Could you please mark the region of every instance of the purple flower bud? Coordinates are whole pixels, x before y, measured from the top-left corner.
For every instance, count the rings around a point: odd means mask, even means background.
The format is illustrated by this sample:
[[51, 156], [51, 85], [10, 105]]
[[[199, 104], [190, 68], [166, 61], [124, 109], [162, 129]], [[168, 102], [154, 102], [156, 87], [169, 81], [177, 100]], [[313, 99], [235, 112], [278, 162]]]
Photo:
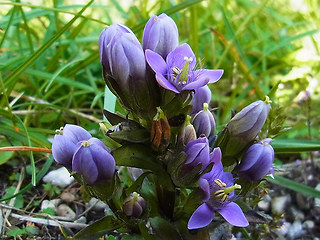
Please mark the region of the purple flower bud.
[[176, 25], [172, 18], [168, 17], [166, 14], [162, 13], [162, 14], [158, 16], [154, 15], [150, 18], [145, 26], [143, 37], [143, 50], [149, 49], [159, 54], [165, 59], [170, 52], [177, 47], [179, 43], [178, 34], [178, 30]]
[[267, 118], [270, 108], [268, 97], [265, 102], [260, 100], [253, 103], [247, 106], [234, 116], [230, 121], [227, 126], [228, 129], [231, 136], [237, 136], [248, 142], [254, 140], [263, 126]]
[[57, 134], [54, 137], [52, 144], [52, 152], [54, 160], [60, 164], [70, 169], [72, 168], [72, 159], [73, 155], [77, 149], [76, 144], [81, 141], [90, 139], [92, 137], [90, 133], [84, 129], [82, 127], [70, 124], [66, 124], [65, 127], [64, 127], [59, 130], [57, 130]]
[[210, 103], [212, 94], [210, 89], [207, 84], [206, 86], [196, 89], [191, 102], [189, 103], [192, 105], [193, 109], [192, 114], [196, 114], [197, 113], [203, 109], [203, 104], [205, 103], [209, 104]]
[[106, 146], [99, 139], [95, 138], [91, 138], [86, 141], [82, 141], [77, 144], [77, 150], [73, 156], [72, 163], [72, 170], [82, 175], [85, 181], [92, 185], [95, 184], [103, 183], [113, 178], [115, 170], [115, 161], [113, 157], [109, 152]]
[[140, 217], [144, 210], [146, 206], [145, 201], [138, 193], [134, 192], [128, 196], [124, 201], [123, 206], [123, 210], [127, 216], [136, 218]]
[[203, 105], [203, 110], [202, 110], [196, 114], [193, 120], [193, 123], [192, 123], [194, 127], [198, 137], [202, 135], [204, 135], [207, 137], [214, 135], [215, 129], [215, 122], [214, 118], [212, 114], [208, 109], [208, 105], [209, 104], [205, 103]]
[[133, 33], [130, 29], [123, 25], [118, 24], [115, 24], [111, 25], [102, 31], [100, 36], [99, 39], [99, 47], [100, 61], [104, 68], [108, 70], [106, 71], [109, 72], [110, 70], [109, 60], [108, 53], [108, 47], [112, 40], [113, 40], [114, 36], [118, 35], [122, 33], [126, 33], [133, 34]]
[[149, 110], [154, 108], [152, 98], [150, 91], [149, 84], [146, 79], [146, 62], [143, 50], [138, 40], [131, 30], [124, 26], [116, 24], [114, 24], [102, 31], [99, 40], [99, 45], [100, 59], [103, 66], [103, 76], [108, 86], [120, 99], [122, 103], [128, 110], [133, 111], [137, 114], [148, 114]]
[[197, 137], [196, 132], [194, 127], [190, 122], [190, 116], [187, 116], [186, 118], [185, 125], [182, 127], [181, 128], [178, 137], [179, 144], [180, 143], [185, 146], [186, 145], [191, 141], [197, 139]]
[[203, 170], [209, 165], [210, 161], [210, 151], [208, 139], [206, 137], [202, 137], [191, 141], [186, 145], [185, 152], [187, 156], [185, 160], [185, 168], [188, 169], [192, 169], [197, 166], [197, 165], [202, 164], [202, 166], [201, 170]]
[[245, 179], [249, 180], [254, 181], [260, 180], [262, 178], [266, 175], [273, 172], [272, 164], [274, 157], [274, 151], [271, 145], [269, 144], [272, 140], [271, 138], [267, 138], [251, 146], [244, 155], [242, 159], [238, 169], [239, 175]]

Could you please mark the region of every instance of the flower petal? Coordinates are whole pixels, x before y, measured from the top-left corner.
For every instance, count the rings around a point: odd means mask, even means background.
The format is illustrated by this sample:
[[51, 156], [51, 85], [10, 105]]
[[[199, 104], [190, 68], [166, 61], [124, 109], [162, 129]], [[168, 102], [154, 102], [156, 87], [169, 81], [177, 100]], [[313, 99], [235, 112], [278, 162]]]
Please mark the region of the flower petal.
[[208, 83], [212, 83], [216, 82], [220, 79], [224, 72], [224, 70], [220, 69], [213, 70], [203, 69], [197, 69], [199, 70], [195, 70], [194, 73], [196, 77], [197, 81], [199, 81], [201, 79], [208, 79]]
[[176, 87], [171, 84], [162, 74], [158, 73], [156, 75], [156, 79], [159, 84], [160, 85], [164, 88], [172, 91], [176, 93], [180, 93], [176, 88]]
[[215, 213], [211, 207], [210, 207], [205, 203], [204, 203], [198, 207], [193, 214], [190, 219], [188, 223], [188, 229], [195, 229], [202, 228], [210, 224], [214, 217]]
[[249, 224], [242, 211], [240, 207], [235, 203], [232, 202], [226, 205], [222, 208], [218, 210], [217, 211], [231, 224], [235, 226], [242, 227], [247, 227]]
[[192, 58], [192, 60], [193, 61], [189, 62], [189, 69], [190, 71], [194, 69], [196, 63], [196, 59], [194, 54], [191, 48], [188, 44], [184, 43], [176, 48], [168, 54], [166, 61], [169, 67], [171, 68], [176, 67], [180, 69], [182, 69], [184, 66], [186, 62], [186, 57], [188, 58]]
[[209, 79], [207, 78], [194, 78], [194, 79], [186, 84], [181, 90], [195, 90], [204, 86], [209, 82]]
[[203, 195], [203, 200], [205, 201], [209, 200], [210, 196], [210, 187], [209, 183], [206, 179], [202, 178], [200, 178], [199, 181], [199, 188], [203, 191], [204, 197]]
[[163, 75], [164, 75], [167, 73], [168, 67], [166, 63], [162, 57], [158, 54], [148, 49], [145, 52], [146, 60], [150, 66], [155, 72], [156, 73]]

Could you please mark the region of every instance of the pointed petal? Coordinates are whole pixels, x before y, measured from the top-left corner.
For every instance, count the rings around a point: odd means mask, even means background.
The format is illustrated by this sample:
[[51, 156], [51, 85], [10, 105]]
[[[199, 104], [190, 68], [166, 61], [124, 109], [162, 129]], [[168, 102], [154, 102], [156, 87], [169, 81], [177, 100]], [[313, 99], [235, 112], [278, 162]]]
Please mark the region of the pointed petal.
[[199, 181], [199, 188], [203, 191], [204, 197], [203, 195], [203, 200], [205, 201], [209, 200], [210, 196], [210, 187], [209, 183], [206, 179], [202, 178], [200, 178]]
[[194, 73], [196, 77], [197, 81], [201, 79], [208, 79], [208, 83], [212, 83], [216, 82], [220, 79], [224, 72], [224, 70], [219, 69], [215, 70], [201, 69], [197, 69], [199, 70], [195, 70]]
[[162, 57], [158, 54], [148, 49], [145, 52], [146, 60], [152, 69], [157, 73], [162, 74], [160, 75], [165, 75], [167, 72], [168, 67], [166, 63]]
[[214, 211], [205, 203], [202, 204], [202, 205], [197, 208], [191, 217], [188, 223], [188, 229], [195, 229], [202, 228], [210, 224], [214, 217]]
[[196, 59], [194, 54], [191, 48], [188, 44], [184, 43], [176, 48], [168, 54], [166, 61], [167, 63], [170, 68], [177, 67], [180, 69], [182, 69], [186, 62], [185, 57], [190, 58], [192, 58], [192, 60], [189, 64], [189, 68], [191, 72], [192, 69], [194, 69], [196, 63]]
[[193, 81], [187, 83], [181, 90], [195, 90], [204, 86], [209, 82], [209, 79], [207, 78], [194, 78]]
[[176, 87], [171, 84], [162, 74], [158, 73], [156, 75], [156, 79], [159, 84], [160, 85], [164, 88], [172, 91], [176, 93], [180, 93], [176, 88]]
[[242, 211], [240, 207], [235, 203], [231, 202], [219, 210], [217, 210], [229, 223], [235, 226], [242, 227], [247, 227], [249, 224]]

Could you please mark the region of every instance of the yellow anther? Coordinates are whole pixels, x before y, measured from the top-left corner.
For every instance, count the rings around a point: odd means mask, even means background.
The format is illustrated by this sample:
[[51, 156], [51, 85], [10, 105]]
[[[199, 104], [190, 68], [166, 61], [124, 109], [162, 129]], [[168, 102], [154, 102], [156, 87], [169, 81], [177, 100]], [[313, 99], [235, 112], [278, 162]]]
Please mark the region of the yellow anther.
[[89, 147], [91, 144], [91, 142], [89, 141], [84, 141], [80, 144], [85, 147]]
[[226, 184], [219, 179], [215, 179], [214, 181], [218, 186], [222, 188], [226, 187]]

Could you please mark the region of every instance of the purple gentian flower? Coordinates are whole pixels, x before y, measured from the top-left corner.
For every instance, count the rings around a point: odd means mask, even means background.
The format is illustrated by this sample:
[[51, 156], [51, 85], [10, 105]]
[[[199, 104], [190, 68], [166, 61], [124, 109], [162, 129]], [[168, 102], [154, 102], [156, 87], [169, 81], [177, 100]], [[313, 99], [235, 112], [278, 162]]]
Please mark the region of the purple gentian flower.
[[206, 136], [208, 138], [211, 136], [213, 136], [215, 131], [215, 121], [213, 116], [211, 112], [209, 111], [207, 102], [206, 104], [205, 102], [203, 105], [203, 110], [202, 110], [195, 115], [192, 123], [194, 127], [198, 137], [202, 135]]
[[197, 139], [197, 137], [196, 132], [194, 127], [190, 122], [191, 117], [188, 115], [187, 114], [185, 122], [183, 127], [181, 127], [179, 133], [178, 138], [178, 142], [184, 146], [185, 146], [191, 141]]
[[185, 169], [192, 169], [200, 164], [202, 164], [202, 166], [201, 170], [203, 170], [209, 165], [210, 161], [210, 149], [208, 140], [206, 137], [202, 137], [191, 141], [186, 145], [185, 152], [187, 156], [185, 160]]
[[234, 184], [234, 180], [232, 174], [228, 172], [223, 172], [223, 167], [221, 161], [221, 152], [219, 148], [215, 148], [214, 151], [215, 155], [213, 159], [214, 165], [212, 169], [209, 173], [203, 175], [199, 180], [199, 186], [202, 190], [204, 194], [203, 201], [204, 199], [204, 203], [199, 206], [192, 215], [188, 223], [188, 229], [196, 229], [205, 227], [210, 224], [213, 219], [216, 211], [220, 214], [231, 224], [235, 226], [244, 227], [248, 226], [248, 222], [243, 213], [240, 207], [235, 203], [233, 201], [235, 198], [234, 190], [242, 188], [239, 184]]
[[266, 101], [259, 100], [250, 104], [243, 109], [232, 118], [228, 124], [227, 128], [231, 136], [236, 136], [240, 137], [246, 141], [250, 141], [254, 140], [263, 126], [267, 118], [270, 108], [270, 103], [267, 97]]
[[149, 19], [144, 29], [142, 42], [143, 50], [149, 49], [159, 54], [165, 59], [169, 53], [177, 47], [179, 43], [178, 34], [178, 30], [176, 25], [174, 21], [168, 16], [164, 12], [158, 16], [154, 15]]
[[148, 49], [145, 52], [147, 61], [150, 66], [156, 74], [156, 79], [159, 84], [164, 88], [173, 92], [178, 93], [185, 90], [195, 90], [206, 85], [208, 83], [212, 83], [218, 81], [221, 77], [223, 73], [223, 70], [214, 70], [200, 69], [194, 70], [196, 63], [196, 59], [194, 54], [188, 44], [182, 44], [169, 53], [165, 60], [158, 54]]
[[103, 142], [96, 138], [91, 138], [86, 141], [82, 141], [77, 144], [78, 148], [73, 157], [72, 164], [72, 170], [81, 174], [85, 180], [91, 185], [96, 184], [103, 183], [113, 178], [115, 170], [115, 161], [113, 157], [107, 148], [103, 143]]
[[73, 168], [72, 167], [72, 159], [73, 155], [77, 149], [76, 144], [81, 141], [90, 139], [92, 137], [90, 133], [81, 127], [76, 125], [68, 124], [67, 124], [62, 128], [58, 130], [57, 129], [57, 133], [54, 137], [52, 144], [52, 154], [55, 161], [69, 169]]
[[259, 180], [268, 174], [273, 172], [272, 164], [274, 157], [274, 151], [271, 145], [269, 144], [272, 140], [271, 138], [267, 138], [257, 143], [252, 145], [246, 152], [243, 157], [239, 166], [238, 170], [240, 177], [250, 181], [255, 181]]
[[212, 94], [210, 89], [208, 86], [208, 85], [203, 86], [203, 87], [196, 89], [193, 95], [192, 99], [190, 103], [192, 106], [193, 107], [192, 114], [196, 114], [197, 113], [203, 109], [203, 104], [205, 103], [209, 104], [210, 103]]

